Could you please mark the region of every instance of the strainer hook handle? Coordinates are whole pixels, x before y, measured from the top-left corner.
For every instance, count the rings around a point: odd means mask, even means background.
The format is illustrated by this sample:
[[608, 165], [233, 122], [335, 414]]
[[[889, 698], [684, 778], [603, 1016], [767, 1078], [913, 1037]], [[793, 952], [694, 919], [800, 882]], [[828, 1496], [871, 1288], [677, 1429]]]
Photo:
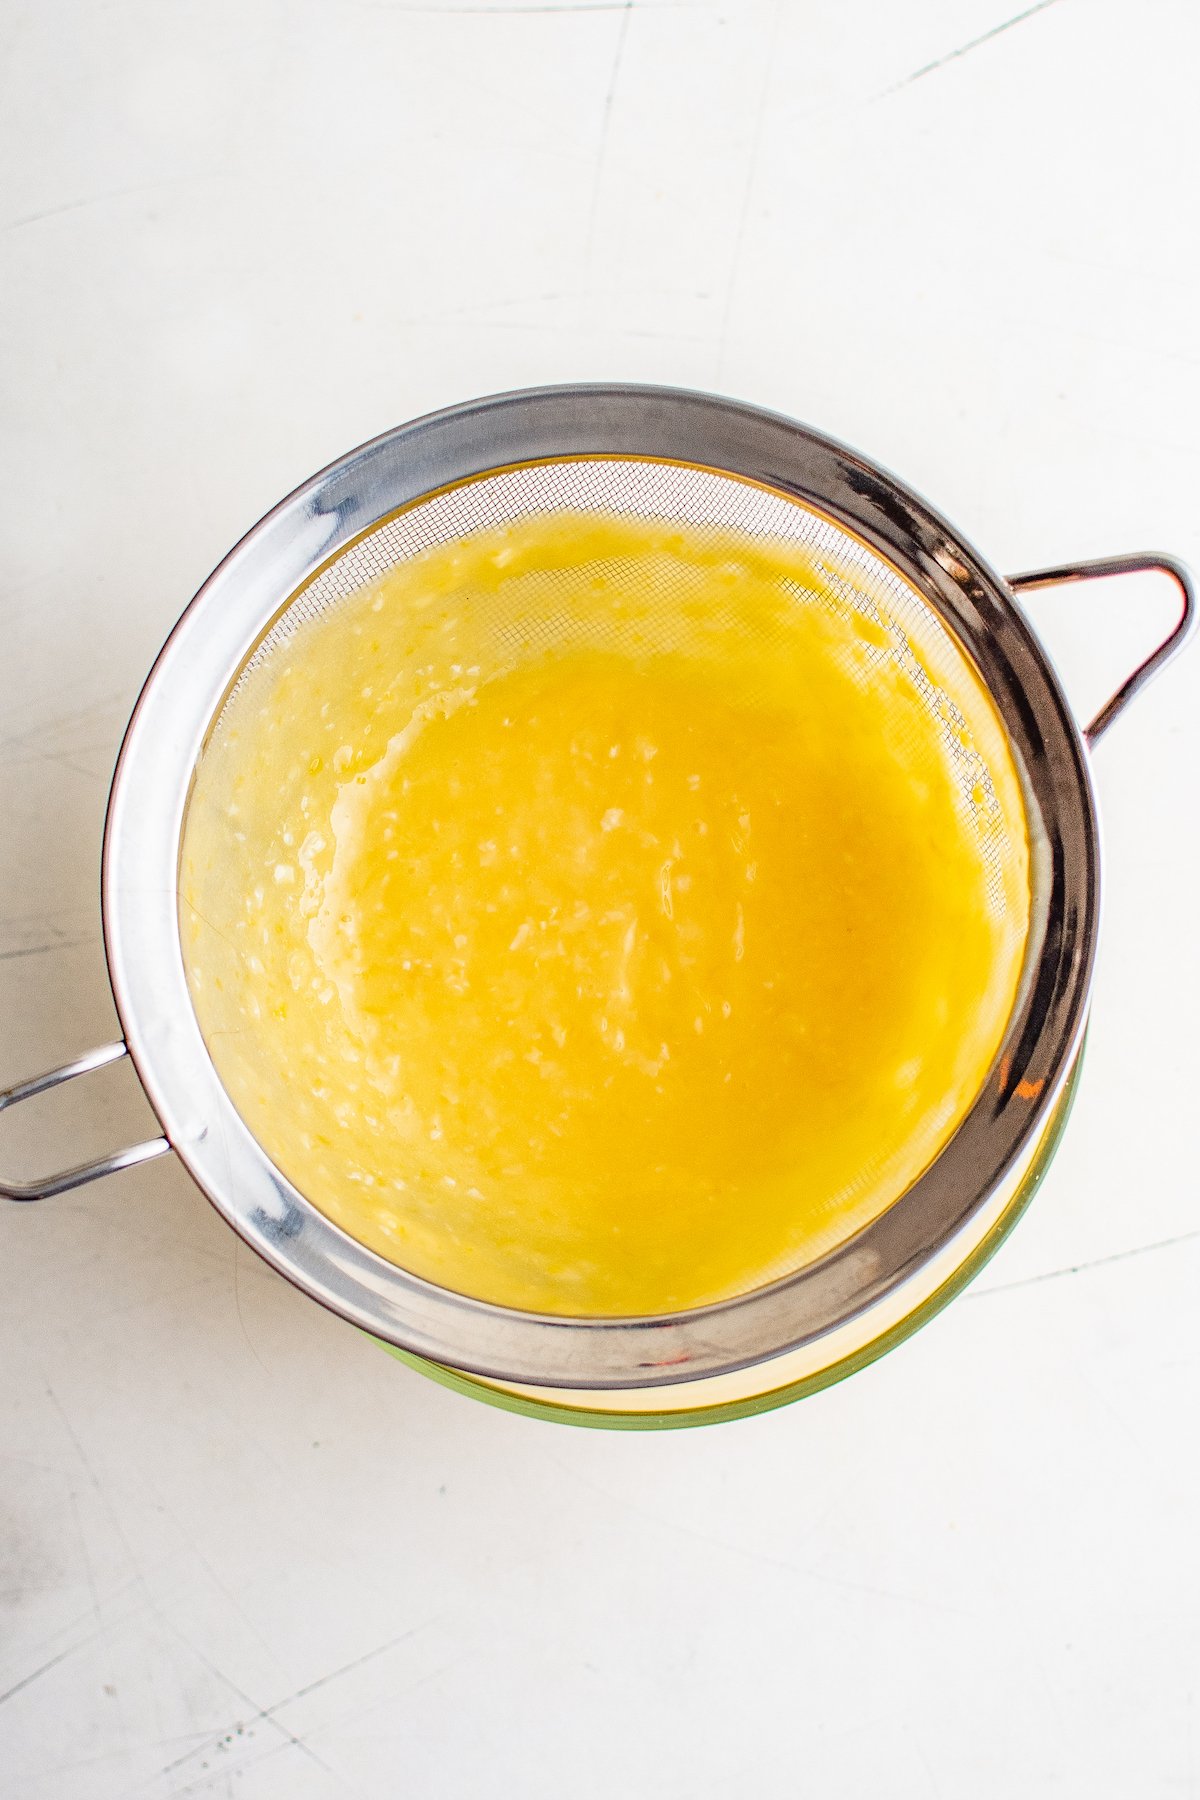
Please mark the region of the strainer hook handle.
[[1161, 552], [1138, 552], [1096, 559], [1008, 577], [1008, 586], [1016, 593], [1077, 581], [1087, 581], [1132, 573], [1155, 572], [1165, 574], [1175, 582], [1181, 595], [1181, 614], [1175, 626], [1157, 648], [1135, 669], [1087, 725], [1083, 734], [1090, 748], [1094, 745], [1143, 686], [1176, 654], [1195, 625], [1197, 610], [1195, 584], [1189, 569], [1175, 557]]
[[[103, 1176], [169, 1152], [172, 1147], [165, 1137], [160, 1136], [28, 1183], [11, 1182], [0, 1178], [0, 1198], [18, 1201], [36, 1201], [54, 1196], [86, 1184]], [[0, 1111], [121, 1058], [128, 1053], [125, 1041], [118, 1040], [93, 1050], [73, 1061], [0, 1091]]]

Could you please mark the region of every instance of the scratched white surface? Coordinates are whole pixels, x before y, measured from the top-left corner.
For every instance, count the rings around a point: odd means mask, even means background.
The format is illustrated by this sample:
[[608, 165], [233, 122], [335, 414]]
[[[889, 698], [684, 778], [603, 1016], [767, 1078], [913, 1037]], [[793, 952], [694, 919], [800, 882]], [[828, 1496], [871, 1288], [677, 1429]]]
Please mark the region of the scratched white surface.
[[[889, 1359], [840, 1388], [771, 1417], [708, 1431], [639, 1437], [568, 1431], [489, 1411], [410, 1375], [260, 1266], [169, 1163], [0, 1219], [0, 1791], [6, 1800], [592, 1797], [1074, 1797], [1200, 1795], [1200, 1206], [1195, 1155], [1200, 647], [1136, 706], [1096, 756], [1108, 860], [1105, 930], [1086, 1079], [1067, 1139], [1032, 1213], [971, 1293]], [[67, 1057], [114, 1033], [98, 930], [97, 867], [105, 794], [123, 724], [148, 664], [189, 594], [238, 534], [297, 480], [363, 438], [430, 407], [527, 382], [621, 376], [716, 388], [802, 416], [896, 467], [1004, 569], [1157, 543], [1200, 562], [1200, 266], [1195, 104], [1200, 14], [1190, 0], [1051, 0], [1014, 19], [1014, 0], [531, 4], [10, 0], [0, 15], [4, 551], [0, 664], [0, 1083]], [[1153, 583], [1037, 601], [1035, 611], [1081, 707], [1102, 697], [1164, 622], [1170, 601]], [[0, 1160], [21, 1171], [104, 1147], [145, 1122], [118, 1070], [2, 1122]]]

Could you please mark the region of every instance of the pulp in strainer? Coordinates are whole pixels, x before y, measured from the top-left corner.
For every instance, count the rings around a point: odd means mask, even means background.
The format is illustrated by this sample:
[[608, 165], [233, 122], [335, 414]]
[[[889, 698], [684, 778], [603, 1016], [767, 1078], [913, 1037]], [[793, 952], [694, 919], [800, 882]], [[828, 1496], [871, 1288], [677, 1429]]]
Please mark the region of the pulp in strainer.
[[557, 510], [495, 525], [412, 554], [297, 625], [238, 684], [201, 759], [189, 808], [181, 864], [181, 931], [194, 1005], [218, 1072], [245, 1120], [280, 1168], [318, 1208], [379, 1254], [435, 1282], [497, 1303], [575, 1316], [665, 1312], [723, 1299], [786, 1273], [838, 1244], [894, 1201], [934, 1158], [972, 1102], [999, 1047], [1018, 986], [1029, 911], [1028, 856], [1020, 788], [1000, 722], [971, 664], [930, 614], [918, 642], [891, 589], [810, 544], [718, 525]]

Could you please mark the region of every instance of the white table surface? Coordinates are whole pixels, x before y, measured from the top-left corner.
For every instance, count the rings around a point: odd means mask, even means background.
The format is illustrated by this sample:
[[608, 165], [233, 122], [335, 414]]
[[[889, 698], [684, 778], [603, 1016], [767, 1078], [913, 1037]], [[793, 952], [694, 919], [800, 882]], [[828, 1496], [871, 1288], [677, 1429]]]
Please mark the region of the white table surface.
[[[1086, 1080], [1066, 1140], [1033, 1210], [967, 1296], [900, 1350], [838, 1389], [757, 1421], [659, 1436], [578, 1432], [484, 1409], [403, 1369], [254, 1260], [175, 1165], [161, 1162], [41, 1206], [0, 1211], [0, 1793], [8, 1800], [388, 1797], [539, 1800], [970, 1796], [970, 1800], [1200, 1795], [1200, 1209], [1195, 1154], [1200, 647], [1123, 718], [1095, 758], [1109, 871]], [[107, 782], [139, 681], [181, 607], [231, 542], [295, 482], [360, 440], [421, 411], [490, 390], [575, 378], [635, 378], [717, 389], [800, 416], [896, 468], [1004, 570], [1155, 544], [1200, 562], [1200, 274], [1196, 100], [1200, 12], [1190, 0], [1009, 1], [640, 0], [635, 4], [12, 0], [0, 15], [4, 556], [0, 622], [0, 1083], [64, 1059], [115, 1034], [98, 927], [98, 858]], [[1104, 697], [1171, 613], [1165, 583], [1040, 598], [1031, 608], [1081, 709]], [[3, 1119], [0, 1161], [13, 1172], [104, 1148], [146, 1122], [128, 1067]]]

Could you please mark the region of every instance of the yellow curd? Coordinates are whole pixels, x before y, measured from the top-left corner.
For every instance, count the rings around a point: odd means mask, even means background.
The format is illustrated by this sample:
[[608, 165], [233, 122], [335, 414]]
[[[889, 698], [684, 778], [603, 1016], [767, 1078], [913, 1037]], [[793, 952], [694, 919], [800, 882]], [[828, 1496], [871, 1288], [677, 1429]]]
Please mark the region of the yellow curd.
[[1018, 983], [1028, 915], [1028, 861], [1018, 780], [992, 707], [964, 656], [944, 633], [914, 648], [884, 607], [850, 605], [844, 586], [799, 546], [630, 519], [554, 514], [429, 550], [300, 628], [235, 693], [197, 768], [181, 859], [181, 934], [195, 1008], [218, 1071], [251, 1130], [304, 1195], [357, 1240], [429, 1280], [497, 1303], [572, 1315], [651, 1313], [715, 1301], [777, 1277], [848, 1237], [895, 1199], [932, 1160], [972, 1101], [997, 1050]]

